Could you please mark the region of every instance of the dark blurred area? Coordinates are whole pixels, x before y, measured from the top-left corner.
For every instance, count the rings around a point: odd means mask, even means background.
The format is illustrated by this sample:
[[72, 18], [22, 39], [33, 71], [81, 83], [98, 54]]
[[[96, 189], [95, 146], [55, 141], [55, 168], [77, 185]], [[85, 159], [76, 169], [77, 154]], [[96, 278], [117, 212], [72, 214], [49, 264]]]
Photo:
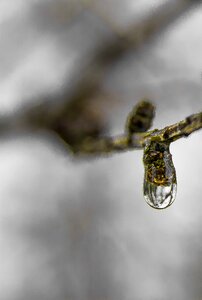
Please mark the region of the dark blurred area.
[[[202, 300], [202, 221], [201, 183], [202, 153], [201, 131], [196, 132], [187, 139], [182, 139], [172, 144], [171, 149], [176, 170], [178, 183], [177, 198], [171, 207], [163, 211], [155, 211], [145, 203], [142, 190], [143, 176], [142, 151], [136, 151], [104, 157], [83, 159], [72, 156], [62, 139], [72, 145], [77, 144], [85, 137], [97, 138], [103, 135], [119, 134], [123, 132], [127, 116], [135, 104], [144, 97], [151, 99], [157, 107], [153, 128], [160, 128], [179, 121], [189, 115], [202, 109], [202, 33], [202, 1], [167, 0], [56, 0], [0, 0], [0, 117], [0, 126], [8, 126], [12, 134], [3, 134], [0, 138], [0, 300], [166, 300], [170, 299], [189, 300]], [[43, 128], [37, 132], [29, 131], [31, 125]], [[15, 132], [15, 128], [22, 128], [24, 133]]]

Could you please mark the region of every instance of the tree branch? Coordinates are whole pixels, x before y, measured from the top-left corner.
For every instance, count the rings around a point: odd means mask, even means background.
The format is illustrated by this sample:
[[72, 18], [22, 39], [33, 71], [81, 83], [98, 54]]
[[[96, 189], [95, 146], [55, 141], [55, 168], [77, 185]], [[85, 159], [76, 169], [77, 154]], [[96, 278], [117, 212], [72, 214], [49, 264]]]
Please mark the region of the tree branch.
[[[104, 78], [109, 71], [113, 64], [117, 63], [129, 50], [138, 51], [142, 51], [144, 45], [148, 45], [149, 41], [156, 37], [177, 19], [196, 5], [201, 3], [201, 0], [171, 0], [159, 5], [154, 11], [138, 21], [137, 20], [122, 32], [105, 37], [99, 47], [95, 47], [95, 51], [88, 58], [82, 61], [81, 68], [72, 79], [71, 86], [67, 86], [59, 95], [52, 95], [52, 101], [43, 102], [44, 111], [48, 110], [49, 114], [46, 113], [46, 120], [43, 114], [40, 118], [43, 123], [53, 121], [52, 114], [56, 121], [51, 127], [59, 127], [56, 130], [65, 131], [65, 139], [69, 144], [76, 143], [82, 136], [89, 135], [98, 136], [103, 133], [105, 126], [105, 120], [97, 115], [95, 116], [93, 108], [89, 113], [89, 107], [95, 105], [96, 100], [102, 92], [102, 82]], [[33, 116], [37, 115], [37, 122], [39, 122], [39, 116], [41, 109], [37, 107], [30, 110], [34, 111]], [[65, 125], [59, 121], [65, 119]], [[49, 95], [47, 100], [50, 100]]]
[[202, 128], [202, 112], [191, 115], [183, 120], [175, 124], [171, 125], [159, 130], [157, 129], [143, 133], [134, 132], [131, 136], [128, 132], [119, 136], [111, 137], [105, 137], [98, 139], [87, 138], [79, 145], [71, 149], [75, 155], [87, 155], [92, 156], [112, 154], [118, 152], [122, 152], [137, 149], [142, 149], [148, 143], [152, 141], [161, 142], [171, 143], [183, 137], [188, 137], [192, 133]]

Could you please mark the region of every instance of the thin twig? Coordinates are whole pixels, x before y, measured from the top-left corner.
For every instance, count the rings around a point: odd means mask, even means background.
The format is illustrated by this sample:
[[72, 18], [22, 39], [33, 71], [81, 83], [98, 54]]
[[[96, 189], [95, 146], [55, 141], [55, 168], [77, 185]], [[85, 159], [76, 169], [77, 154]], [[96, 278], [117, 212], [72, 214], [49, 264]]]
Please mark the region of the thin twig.
[[111, 137], [105, 137], [95, 140], [91, 138], [87, 138], [79, 145], [77, 145], [76, 149], [73, 149], [74, 154], [79, 155], [86, 155], [93, 156], [110, 154], [118, 152], [122, 152], [131, 150], [136, 149], [142, 149], [148, 143], [152, 141], [165, 142], [170, 143], [175, 141], [180, 138], [189, 136], [192, 133], [202, 128], [202, 112], [191, 115], [183, 120], [175, 124], [171, 125], [159, 130], [157, 129], [149, 131], [145, 133], [133, 133], [132, 138], [126, 133], [119, 136]]

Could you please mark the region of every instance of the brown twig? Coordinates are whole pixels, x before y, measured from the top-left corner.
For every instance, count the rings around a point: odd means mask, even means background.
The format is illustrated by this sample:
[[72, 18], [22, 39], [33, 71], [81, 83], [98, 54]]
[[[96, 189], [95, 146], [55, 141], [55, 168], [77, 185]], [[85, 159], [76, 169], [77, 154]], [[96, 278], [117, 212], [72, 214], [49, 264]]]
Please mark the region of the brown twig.
[[84, 64], [83, 69], [72, 81], [71, 87], [67, 87], [66, 91], [63, 91], [62, 96], [57, 95], [53, 96], [53, 101], [47, 103], [48, 109], [50, 115], [54, 114], [56, 122], [52, 122], [52, 117], [44, 119], [43, 115], [43, 122], [51, 122], [53, 128], [65, 133], [65, 140], [71, 144], [77, 144], [81, 137], [88, 136], [98, 137], [104, 133], [106, 123], [104, 119], [94, 114], [94, 110], [90, 109], [93, 102], [96, 107], [96, 100], [102, 92], [101, 84], [105, 76], [113, 64], [120, 60], [120, 58], [130, 50], [136, 51], [141, 49], [148, 41], [157, 36], [170, 24], [188, 10], [201, 1], [185, 0], [175, 0], [173, 1], [168, 1], [164, 4], [160, 6], [152, 13], [141, 20], [132, 24], [123, 32], [117, 33], [107, 38], [103, 38], [103, 42], [87, 60]]
[[166, 127], [160, 130], [156, 129], [145, 133], [133, 133], [132, 137], [127, 133], [123, 134], [119, 136], [111, 137], [105, 137], [95, 140], [91, 138], [87, 138], [79, 145], [74, 149], [72, 149], [75, 155], [83, 155], [94, 156], [112, 154], [112, 153], [121, 152], [137, 149], [142, 149], [148, 143], [152, 141], [172, 143], [180, 138], [189, 136], [192, 133], [202, 128], [202, 112], [191, 115], [178, 123]]

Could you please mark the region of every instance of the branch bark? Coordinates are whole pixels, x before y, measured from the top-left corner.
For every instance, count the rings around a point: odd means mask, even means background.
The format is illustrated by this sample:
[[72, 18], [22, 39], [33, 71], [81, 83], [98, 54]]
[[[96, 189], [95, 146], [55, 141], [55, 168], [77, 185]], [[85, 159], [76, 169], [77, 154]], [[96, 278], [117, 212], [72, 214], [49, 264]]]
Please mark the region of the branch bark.
[[112, 154], [118, 152], [123, 152], [136, 149], [143, 149], [147, 143], [149, 143], [153, 141], [158, 142], [171, 143], [183, 137], [188, 137], [192, 133], [202, 128], [202, 112], [187, 116], [183, 121], [171, 125], [159, 130], [157, 129], [143, 133], [134, 133], [131, 135], [128, 133], [113, 137], [105, 137], [95, 140], [91, 138], [86, 138], [79, 146], [78, 144], [76, 148], [72, 148], [73, 153], [76, 155], [95, 156]]

